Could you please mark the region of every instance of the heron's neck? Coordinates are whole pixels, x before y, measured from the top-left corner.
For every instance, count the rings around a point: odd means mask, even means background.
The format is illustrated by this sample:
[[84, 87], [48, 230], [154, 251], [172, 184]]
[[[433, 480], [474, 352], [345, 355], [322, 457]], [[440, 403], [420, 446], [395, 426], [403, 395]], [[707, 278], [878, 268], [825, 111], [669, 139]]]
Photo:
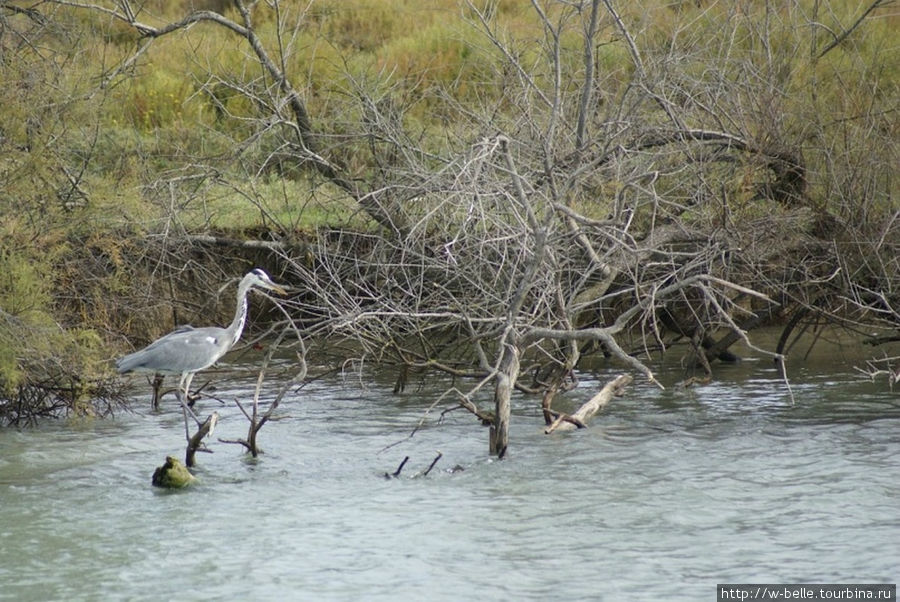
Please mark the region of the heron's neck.
[[249, 286], [240, 286], [238, 291], [237, 300], [237, 306], [233, 320], [227, 330], [231, 339], [231, 346], [237, 343], [240, 338], [245, 325], [248, 309], [248, 298]]

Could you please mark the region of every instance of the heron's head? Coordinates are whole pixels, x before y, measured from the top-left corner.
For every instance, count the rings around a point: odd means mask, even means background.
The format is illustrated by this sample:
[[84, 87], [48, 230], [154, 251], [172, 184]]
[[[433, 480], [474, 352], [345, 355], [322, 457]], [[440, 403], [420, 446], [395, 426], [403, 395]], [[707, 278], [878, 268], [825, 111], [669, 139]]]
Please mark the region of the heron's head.
[[259, 268], [256, 268], [247, 273], [244, 279], [251, 286], [270, 290], [281, 295], [287, 294], [286, 288], [274, 282], [268, 274], [263, 270]]

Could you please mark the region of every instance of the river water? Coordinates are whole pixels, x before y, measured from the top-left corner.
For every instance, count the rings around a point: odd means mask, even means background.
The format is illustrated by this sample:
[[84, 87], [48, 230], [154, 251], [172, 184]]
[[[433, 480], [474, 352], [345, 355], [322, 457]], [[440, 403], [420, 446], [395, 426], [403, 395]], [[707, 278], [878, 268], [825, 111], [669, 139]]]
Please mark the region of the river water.
[[[175, 494], [150, 487], [150, 475], [166, 454], [182, 455], [183, 428], [177, 404], [168, 397], [161, 412], [150, 412], [146, 386], [137, 388], [136, 413], [0, 432], [0, 600], [715, 600], [716, 583], [771, 582], [891, 582], [900, 579], [900, 398], [883, 380], [869, 383], [838, 357], [788, 364], [794, 400], [768, 359], [751, 357], [737, 366], [718, 366], [715, 383], [686, 389], [670, 386], [682, 377], [677, 367], [659, 368], [664, 392], [638, 379], [583, 431], [545, 436], [535, 401], [516, 398], [508, 459], [499, 462], [487, 456], [487, 433], [467, 413], [454, 412], [407, 437], [445, 382], [413, 380], [403, 395], [391, 395], [390, 378], [335, 377], [317, 381], [285, 397], [277, 420], [260, 431], [264, 455], [253, 461], [236, 446], [213, 442], [214, 454], [199, 454], [198, 484]], [[581, 387], [556, 405], [575, 407], [621, 370], [602, 369], [581, 374]], [[216, 437], [244, 437], [246, 428], [239, 410], [204, 400], [203, 410], [222, 414]], [[216, 393], [225, 400], [250, 398], [253, 377], [226, 380]], [[386, 479], [407, 455], [410, 459], [398, 478]], [[439, 451], [444, 454], [430, 474], [419, 477]]]

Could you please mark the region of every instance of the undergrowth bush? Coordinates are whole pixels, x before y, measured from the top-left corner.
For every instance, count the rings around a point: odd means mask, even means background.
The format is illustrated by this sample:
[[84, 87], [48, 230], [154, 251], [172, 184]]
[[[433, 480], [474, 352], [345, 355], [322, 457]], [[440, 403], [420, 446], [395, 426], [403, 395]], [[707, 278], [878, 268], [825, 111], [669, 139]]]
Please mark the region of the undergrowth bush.
[[[36, 374], [102, 374], [100, 340], [117, 313], [84, 309], [130, 289], [122, 275], [129, 239], [206, 231], [260, 232], [286, 237], [322, 226], [375, 227], [341, 188], [310, 171], [282, 92], [240, 36], [207, 22], [155, 41], [124, 69], [118, 69], [145, 41], [135, 29], [107, 15], [49, 3], [39, 3], [40, 19], [1, 6], [0, 56], [0, 385], [7, 396]], [[865, 10], [851, 1], [796, 0], [774, 3], [653, 0], [639, 3], [615, 3], [633, 39], [628, 41], [604, 9], [590, 52], [596, 69], [592, 112], [592, 148], [637, 143], [643, 129], [673, 127], [671, 115], [646, 100], [646, 89], [662, 90], [686, 128], [711, 127], [736, 133], [761, 149], [788, 150], [803, 160], [810, 206], [874, 234], [895, 211], [900, 69], [896, 39], [900, 17], [886, 9], [875, 11], [856, 32], [828, 48]], [[583, 33], [590, 3], [537, 1], [557, 31], [540, 21], [531, 0], [472, 0], [414, 0], [319, 0], [311, 2], [254, 3], [255, 29], [302, 96], [326, 156], [353, 182], [379, 182], [380, 173], [397, 167], [384, 157], [408, 151], [409, 162], [426, 171], [441, 169], [448, 150], [470, 147], [480, 138], [502, 132], [533, 140], [549, 128], [533, 99], [560, 78], [562, 99], [577, 97], [584, 73]], [[729, 220], [763, 220], [778, 210], [774, 203], [760, 202], [759, 183], [772, 169], [763, 161], [723, 162], [714, 178], [727, 184], [722, 190], [705, 188], [698, 166], [707, 158], [674, 150], [669, 160], [656, 158], [658, 199], [635, 201], [640, 220], [653, 220], [660, 207], [689, 205], [701, 194], [710, 203], [693, 205], [684, 218], [692, 224], [713, 224]], [[636, 190], [623, 175], [600, 171], [583, 173], [570, 206], [600, 220]], [[173, 21], [193, 8], [215, 10], [237, 20], [232, 3], [221, 0], [152, 0], [140, 3], [137, 20], [154, 26]], [[443, 198], [423, 194], [409, 213], [426, 213]], [[545, 43], [559, 35], [558, 72]], [[573, 137], [567, 113], [559, 135]], [[400, 173], [403, 182], [420, 180], [421, 173]]]

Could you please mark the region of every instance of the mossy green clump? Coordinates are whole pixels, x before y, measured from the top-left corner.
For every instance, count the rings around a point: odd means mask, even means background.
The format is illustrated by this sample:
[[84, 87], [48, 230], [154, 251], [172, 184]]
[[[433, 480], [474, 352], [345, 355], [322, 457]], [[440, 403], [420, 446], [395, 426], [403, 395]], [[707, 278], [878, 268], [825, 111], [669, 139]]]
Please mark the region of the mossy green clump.
[[175, 458], [167, 456], [164, 464], [155, 470], [152, 477], [152, 485], [156, 487], [171, 489], [176, 489], [183, 488], [192, 484], [197, 479], [189, 471], [182, 462]]

